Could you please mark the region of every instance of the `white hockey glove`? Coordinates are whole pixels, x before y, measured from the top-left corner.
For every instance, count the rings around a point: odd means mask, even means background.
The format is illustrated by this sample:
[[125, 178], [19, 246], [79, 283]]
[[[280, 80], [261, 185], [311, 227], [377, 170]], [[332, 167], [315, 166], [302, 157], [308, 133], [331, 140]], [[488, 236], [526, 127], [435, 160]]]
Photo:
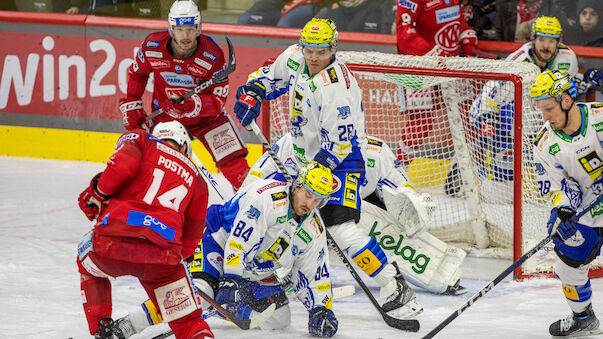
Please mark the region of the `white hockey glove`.
[[436, 205], [428, 193], [417, 193], [413, 188], [409, 187], [399, 186], [396, 190], [385, 185], [382, 187], [383, 199], [388, 213], [396, 220], [398, 225], [401, 226], [401, 230], [406, 236], [411, 237], [417, 236], [425, 230], [428, 223], [431, 221], [433, 212], [435, 211]]

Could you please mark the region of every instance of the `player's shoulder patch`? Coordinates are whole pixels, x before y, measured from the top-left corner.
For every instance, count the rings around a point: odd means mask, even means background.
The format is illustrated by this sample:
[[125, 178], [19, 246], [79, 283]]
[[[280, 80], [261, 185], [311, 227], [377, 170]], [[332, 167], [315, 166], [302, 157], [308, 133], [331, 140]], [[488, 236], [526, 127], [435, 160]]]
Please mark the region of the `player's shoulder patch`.
[[536, 137], [533, 144], [534, 146], [538, 146], [540, 142], [544, 137], [544, 136], [547, 132], [547, 130], [546, 126], [543, 126]]
[[372, 145], [380, 147], [383, 145], [383, 142], [369, 137], [367, 137], [367, 141], [369, 145]]
[[273, 181], [269, 183], [265, 185], [264, 185], [257, 190], [257, 193], [260, 194], [267, 190], [274, 188], [274, 187], [285, 186], [287, 185], [287, 183], [279, 181]]
[[323, 233], [324, 233], [324, 227], [320, 218], [317, 213], [313, 213], [311, 224], [315, 227], [318, 234], [319, 235]]
[[337, 76], [337, 72], [334, 67], [330, 67], [326, 69], [326, 71], [327, 75], [331, 83], [335, 83], [339, 82], [339, 80]]
[[136, 132], [126, 132], [119, 138], [117, 142], [116, 147], [117, 148], [123, 144], [127, 142], [137, 142], [141, 136], [140, 133]]

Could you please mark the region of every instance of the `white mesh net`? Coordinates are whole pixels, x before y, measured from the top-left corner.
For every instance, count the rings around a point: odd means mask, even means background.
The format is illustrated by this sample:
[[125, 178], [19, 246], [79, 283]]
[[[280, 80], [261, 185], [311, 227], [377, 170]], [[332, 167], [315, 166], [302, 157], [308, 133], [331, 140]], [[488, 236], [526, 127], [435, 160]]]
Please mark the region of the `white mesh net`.
[[[514, 249], [516, 253], [524, 253], [545, 237], [550, 208], [547, 202], [540, 198], [533, 173], [532, 144], [542, 124], [542, 114], [530, 105], [529, 90], [530, 84], [540, 71], [534, 64], [522, 62], [454, 57], [450, 58], [397, 55], [374, 52], [338, 52], [337, 57], [348, 64], [362, 88], [367, 134], [385, 140], [406, 167], [409, 177], [418, 191], [430, 193], [438, 205], [429, 232], [446, 242], [473, 243], [482, 248], [489, 247]], [[289, 130], [288, 96], [284, 95], [270, 102], [270, 142], [275, 142]], [[532, 257], [523, 267], [523, 273], [551, 272], [555, 257], [551, 245]], [[515, 106], [522, 107], [521, 132], [522, 149], [520, 166], [514, 168], [514, 146], [518, 139], [515, 135], [514, 118]], [[507, 80], [510, 73], [521, 79], [520, 91], [521, 103], [514, 98], [515, 83]], [[514, 199], [514, 181], [518, 170], [522, 173], [520, 200]], [[515, 230], [522, 232], [522, 245], [513, 239]], [[514, 221], [514, 208], [522, 210], [520, 221]], [[394, 66], [384, 70], [377, 66]]]

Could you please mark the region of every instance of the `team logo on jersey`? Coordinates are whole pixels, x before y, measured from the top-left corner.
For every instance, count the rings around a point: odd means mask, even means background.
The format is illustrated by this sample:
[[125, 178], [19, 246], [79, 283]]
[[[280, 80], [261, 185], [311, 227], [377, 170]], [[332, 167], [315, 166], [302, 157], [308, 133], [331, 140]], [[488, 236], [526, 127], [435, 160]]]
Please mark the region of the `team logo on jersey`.
[[151, 40], [149, 41], [147, 41], [145, 45], [148, 48], [158, 48], [160, 46], [160, 42]]
[[[300, 66], [300, 64], [299, 63], [295, 61], [290, 58], [287, 61], [287, 67], [288, 67], [294, 71], [297, 71]], [[265, 73], [267, 73], [266, 71]]]
[[168, 60], [156, 59], [152, 59], [148, 61], [150, 62], [149, 63], [152, 68], [169, 68], [171, 64], [170, 63]]
[[351, 111], [350, 107], [346, 105], [346, 106], [337, 107], [338, 113], [338, 118], [343, 119], [345, 119], [351, 116]]
[[[458, 5], [438, 10], [435, 12], [437, 25], [438, 24], [439, 24], [455, 20], [460, 18], [460, 11], [459, 13], [460, 8], [459, 5]], [[449, 0], [445, 1], [449, 2]]]
[[205, 51], [203, 51], [202, 56], [212, 61], [216, 61], [216, 56], [213, 54], [209, 52]]
[[593, 181], [600, 176], [603, 171], [603, 162], [597, 152], [593, 150], [584, 156], [579, 158], [578, 157], [578, 161], [582, 167], [586, 172]]
[[183, 72], [183, 70], [181, 66], [179, 65], [175, 65], [175, 68], [174, 68], [176, 72], [181, 73]]
[[401, 7], [409, 9], [413, 12], [416, 12], [417, 6], [417, 4], [411, 1], [407, 0], [399, 0], [398, 3]]
[[539, 175], [544, 175], [546, 171], [544, 167], [541, 163], [535, 163], [534, 166], [535, 164], [536, 173]]
[[336, 70], [332, 67], [331, 67], [327, 69], [327, 73], [330, 79], [331, 83], [337, 83], [338, 81]]
[[281, 200], [287, 198], [287, 193], [285, 192], [276, 192], [271, 194], [272, 201], [276, 201]]
[[249, 210], [246, 212], [247, 216], [249, 219], [258, 220], [258, 219], [261, 214], [261, 212], [257, 208], [252, 205], [251, 205]]

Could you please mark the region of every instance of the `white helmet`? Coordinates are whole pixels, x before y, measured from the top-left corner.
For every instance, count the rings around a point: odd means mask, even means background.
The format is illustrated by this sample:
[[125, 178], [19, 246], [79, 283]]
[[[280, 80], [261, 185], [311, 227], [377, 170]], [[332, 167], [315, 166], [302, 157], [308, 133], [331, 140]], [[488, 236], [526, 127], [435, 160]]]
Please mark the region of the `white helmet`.
[[188, 132], [184, 126], [179, 122], [174, 120], [174, 121], [165, 122], [161, 122], [156, 125], [153, 130], [152, 135], [161, 140], [171, 140], [177, 143], [181, 147], [186, 143], [186, 153], [187, 157], [190, 157], [192, 152], [191, 144], [191, 140]]
[[196, 29], [199, 30], [201, 22], [201, 15], [196, 4], [191, 0], [186, 1], [182, 1], [176, 0], [172, 5], [168, 17], [168, 26], [170, 34], [173, 36], [173, 27], [180, 26], [195, 25]]

